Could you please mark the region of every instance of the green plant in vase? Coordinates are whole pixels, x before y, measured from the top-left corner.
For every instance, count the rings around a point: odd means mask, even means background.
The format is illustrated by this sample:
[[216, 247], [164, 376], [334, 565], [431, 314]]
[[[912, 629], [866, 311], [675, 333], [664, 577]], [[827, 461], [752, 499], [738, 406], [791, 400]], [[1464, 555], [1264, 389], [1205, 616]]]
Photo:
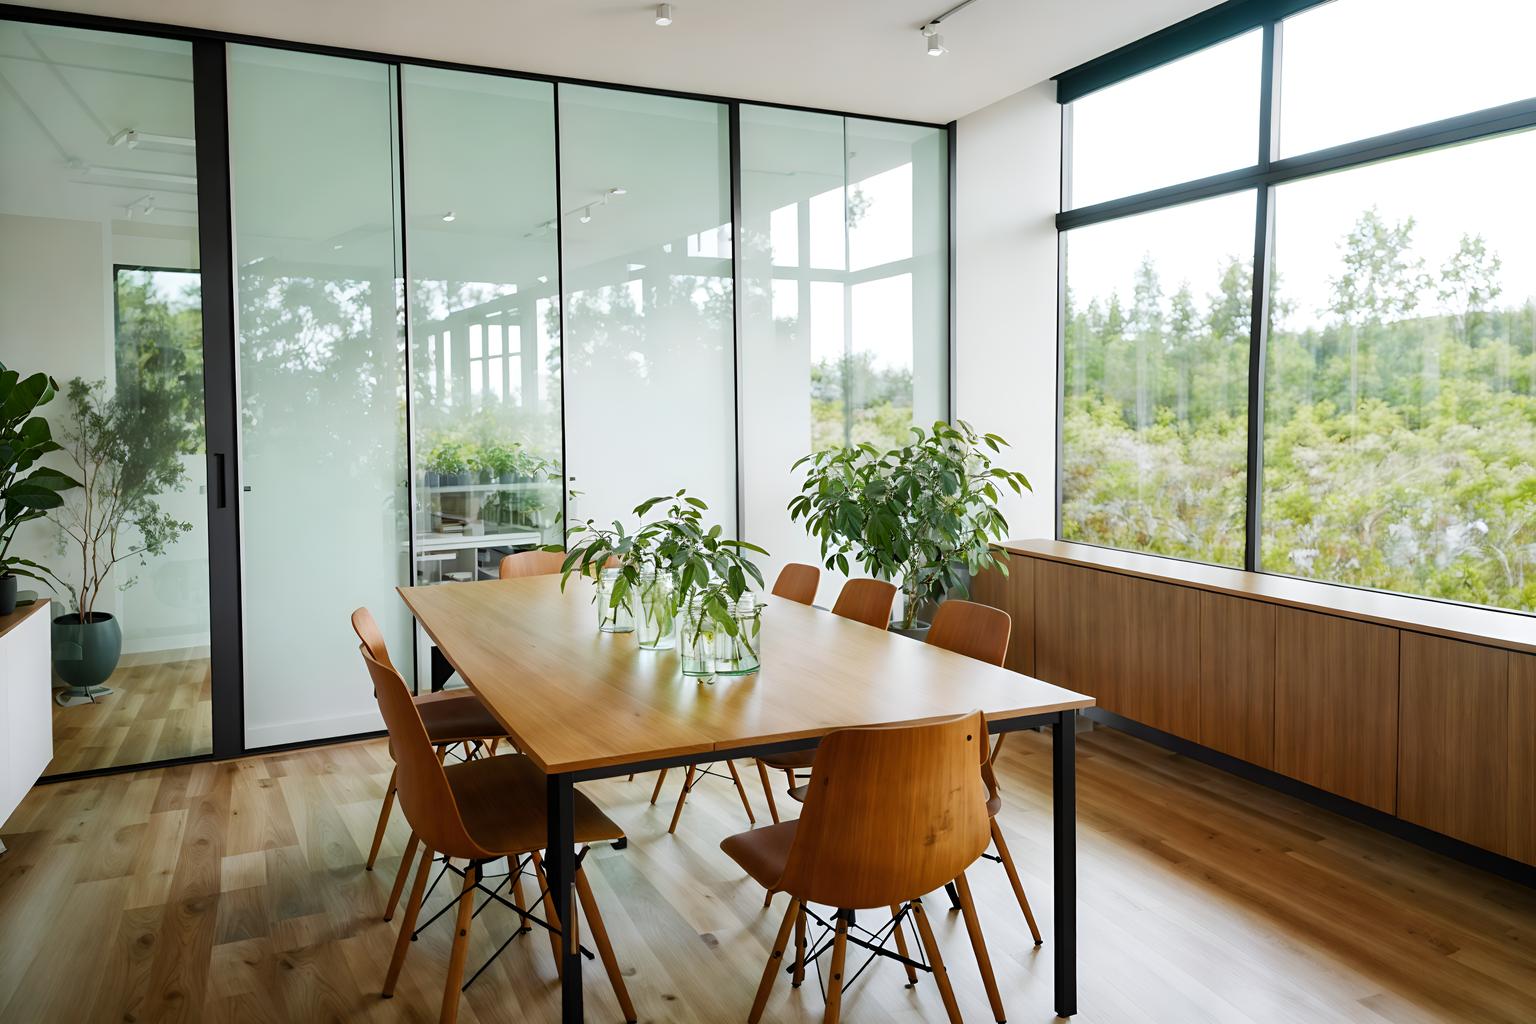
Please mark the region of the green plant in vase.
[[912, 427], [913, 439], [904, 446], [883, 452], [868, 444], [819, 451], [798, 459], [793, 468], [808, 467], [802, 490], [787, 506], [793, 521], [804, 520], [807, 533], [819, 540], [825, 567], [848, 574], [853, 562], [877, 578], [899, 581], [903, 596], [902, 616], [891, 628], [914, 635], [925, 635], [927, 626], [919, 614], [951, 595], [967, 595], [971, 576], [992, 566], [1007, 574], [1007, 563], [990, 545], [1006, 538], [1007, 522], [997, 507], [1004, 486], [1020, 494], [1031, 486], [1022, 473], [995, 466], [990, 458], [1008, 444], [998, 434], [980, 434], [962, 420], [952, 424], [939, 421], [928, 431]]
[[0, 363], [0, 615], [10, 614], [16, 606], [18, 578], [24, 577], [45, 583], [64, 585], [48, 567], [9, 552], [22, 523], [39, 519], [63, 505], [62, 493], [81, 486], [76, 479], [55, 469], [35, 465], [40, 458], [63, 447], [54, 441], [47, 420], [34, 412], [51, 401], [59, 389], [55, 380], [41, 372], [24, 377]]
[[429, 473], [436, 473], [442, 484], [451, 486], [466, 483], [471, 467], [472, 450], [468, 444], [458, 439], [445, 437], [438, 440], [429, 450], [426, 457], [426, 467]]

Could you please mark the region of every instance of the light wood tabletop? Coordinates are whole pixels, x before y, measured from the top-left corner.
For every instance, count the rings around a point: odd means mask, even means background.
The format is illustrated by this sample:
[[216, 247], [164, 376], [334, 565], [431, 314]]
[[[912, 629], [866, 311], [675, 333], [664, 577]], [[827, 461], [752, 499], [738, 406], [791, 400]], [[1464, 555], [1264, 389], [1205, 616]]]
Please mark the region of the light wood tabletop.
[[598, 632], [590, 582], [573, 578], [562, 593], [557, 576], [538, 577], [399, 589], [404, 600], [438, 648], [524, 751], [547, 773], [568, 772], [815, 737], [841, 727], [936, 719], [980, 709], [994, 722], [1093, 706], [1093, 698], [793, 602], [768, 596], [763, 614], [762, 671], [752, 676], [719, 679], [711, 685], [681, 675], [675, 651], [639, 651], [634, 635]]

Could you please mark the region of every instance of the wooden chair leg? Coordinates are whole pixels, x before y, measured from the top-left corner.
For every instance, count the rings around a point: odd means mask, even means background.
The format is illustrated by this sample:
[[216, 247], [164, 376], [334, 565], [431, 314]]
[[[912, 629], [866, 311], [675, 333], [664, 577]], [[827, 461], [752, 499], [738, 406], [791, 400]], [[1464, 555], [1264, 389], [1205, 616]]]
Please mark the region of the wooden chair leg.
[[1001, 1024], [1006, 1021], [1006, 1014], [985, 943], [974, 901], [966, 876], [963, 872], [954, 880], [960, 896], [962, 914], [971, 944], [995, 1020]]
[[780, 823], [780, 818], [776, 806], [776, 802], [773, 794], [767, 767], [761, 760], [755, 760], [761, 783], [772, 821], [776, 824]]
[[[898, 953], [908, 961], [912, 960], [904, 929], [898, 919], [894, 929], [894, 935]], [[908, 987], [914, 987], [918, 981], [918, 975], [916, 969], [910, 962], [904, 965], [906, 974], [908, 978]], [[894, 919], [899, 917], [901, 909], [898, 905], [891, 905], [890, 910]]]
[[[384, 998], [392, 997], [407, 953], [411, 945], [411, 934], [414, 930], [426, 887], [427, 880], [433, 860], [433, 851], [424, 845], [419, 866], [415, 877], [382, 991]], [[401, 870], [409, 870], [407, 865]]]
[[929, 963], [951, 1024], [962, 1024], [962, 1020], [949, 977], [936, 941], [920, 900], [912, 901], [913, 912], [920, 937], [927, 954]]
[[457, 911], [456, 927], [450, 953], [450, 958], [440, 1015], [440, 1024], [456, 1024], [469, 936], [474, 905], [474, 894], [478, 867], [472, 862], [466, 868]]
[[500, 738], [491, 738], [489, 745], [489, 756], [496, 756], [501, 740]]
[[637, 1015], [624, 982], [610, 939], [600, 913], [588, 879], [583, 868], [578, 867], [575, 873], [575, 883], [579, 900], [586, 916], [593, 940], [614, 992], [628, 1024], [636, 1024]]
[[756, 819], [747, 794], [737, 769], [733, 761], [727, 759], [726, 763], [731, 776], [749, 820], [749, 825], [755, 826]]
[[997, 738], [996, 742], [989, 757], [989, 762], [994, 764], [998, 756], [1007, 737], [1008, 733], [1000, 733]]
[[[508, 857], [509, 866], [513, 873], [511, 893], [514, 905], [518, 910], [526, 913], [529, 909], [525, 899], [520, 858], [516, 856]], [[518, 930], [523, 933], [529, 932], [532, 928], [520, 917]]]
[[803, 904], [797, 908], [795, 923], [795, 943], [796, 955], [792, 980], [792, 987], [797, 989], [802, 985], [805, 974], [807, 947], [807, 916]]
[[664, 768], [659, 771], [657, 780], [650, 799], [650, 804], [655, 805], [657, 801], [668, 772], [668, 768]]
[[759, 1024], [776, 977], [780, 971], [784, 951], [788, 941], [790, 929], [795, 922], [800, 909], [800, 902], [792, 898], [789, 903], [760, 983], [748, 1020], [748, 1024]]
[[541, 893], [540, 901], [544, 908], [546, 918], [550, 927], [547, 931], [549, 938], [551, 950], [558, 976], [563, 977], [563, 961], [560, 938], [558, 932], [561, 926], [555, 907], [553, 895], [549, 889], [548, 881], [542, 866], [542, 860], [538, 852], [534, 851], [531, 855], [536, 877]]
[[372, 872], [387, 828], [396, 793], [396, 775], [399, 768], [395, 767], [392, 771], [384, 800], [382, 804], [371, 847], [364, 869]]
[[690, 765], [687, 770], [684, 784], [680, 792], [671, 822], [668, 829], [668, 834], [675, 834], [685, 802], [695, 778], [697, 765]]
[[826, 1007], [824, 1019], [825, 1024], [838, 1024], [840, 1017], [840, 1007], [842, 995], [847, 943], [847, 911], [840, 911], [838, 915], [830, 968], [827, 984]]
[[1042, 944], [1042, 937], [999, 824], [994, 817], [990, 823], [991, 837], [1011, 884], [1018, 902], [1024, 914], [1036, 947]]
[[391, 920], [406, 882], [411, 871], [413, 857], [419, 841], [417, 834], [412, 830], [386, 906], [383, 920], [387, 921]]

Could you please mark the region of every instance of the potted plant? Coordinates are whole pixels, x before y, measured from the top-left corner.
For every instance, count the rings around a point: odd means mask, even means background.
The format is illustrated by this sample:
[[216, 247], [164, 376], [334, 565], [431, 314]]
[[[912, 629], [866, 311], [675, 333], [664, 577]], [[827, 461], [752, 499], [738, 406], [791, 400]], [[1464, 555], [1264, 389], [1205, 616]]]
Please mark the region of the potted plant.
[[49, 569], [37, 562], [9, 553], [17, 532], [23, 522], [39, 519], [63, 504], [62, 493], [80, 486], [79, 482], [58, 470], [35, 465], [41, 457], [62, 447], [53, 440], [48, 422], [34, 411], [52, 400], [59, 389], [55, 380], [40, 372], [25, 378], [0, 363], [0, 616], [12, 613], [16, 605], [18, 576], [51, 584], [58, 579]]
[[461, 486], [467, 483], [470, 466], [470, 451], [468, 446], [460, 440], [445, 437], [438, 440], [428, 452], [426, 463], [428, 471], [436, 473], [441, 484], [445, 486]]
[[902, 616], [891, 625], [893, 630], [922, 639], [929, 624], [919, 616], [950, 595], [966, 596], [972, 575], [994, 565], [1006, 574], [1006, 561], [992, 550], [992, 542], [1006, 538], [1007, 522], [997, 507], [1004, 486], [1019, 494], [1031, 486], [1022, 473], [994, 466], [990, 457], [1008, 444], [996, 434], [979, 434], [963, 420], [950, 424], [939, 421], [928, 431], [912, 427], [913, 439], [905, 446], [883, 452], [868, 444], [818, 451], [797, 461], [794, 467], [809, 466], [802, 490], [788, 505], [792, 520], [803, 520], [808, 533], [819, 540], [825, 567], [848, 574], [852, 561], [877, 578], [900, 582], [903, 598]]
[[488, 478], [483, 482], [499, 482], [505, 484], [514, 483], [522, 447], [514, 443], [509, 444], [501, 441], [490, 441], [480, 447], [478, 459], [484, 473]]
[[[104, 380], [88, 383], [78, 377], [69, 382], [66, 397], [72, 416], [62, 432], [62, 448], [82, 482], [78, 492], [71, 492], [53, 513], [61, 531], [61, 548], [72, 548], [80, 560], [79, 587], [68, 586], [74, 611], [53, 619], [54, 671], [72, 687], [65, 699], [82, 700], [110, 691], [101, 685], [114, 671], [121, 651], [120, 625], [114, 616], [97, 608], [115, 566], [132, 558], [145, 565], [149, 556], [158, 556], [192, 526], [160, 510], [156, 496], [185, 485], [185, 473], [179, 456], [191, 447], [190, 427], [177, 410], [176, 397], [166, 390], [149, 387], [120, 387], [116, 395], [106, 396]], [[132, 577], [115, 582], [118, 590], [130, 589], [138, 580]]]

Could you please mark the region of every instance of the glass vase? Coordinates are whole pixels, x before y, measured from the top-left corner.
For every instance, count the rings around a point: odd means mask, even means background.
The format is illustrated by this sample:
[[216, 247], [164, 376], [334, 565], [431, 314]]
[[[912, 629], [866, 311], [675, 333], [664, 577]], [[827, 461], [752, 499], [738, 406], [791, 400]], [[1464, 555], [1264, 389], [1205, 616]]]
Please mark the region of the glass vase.
[[602, 632], [615, 633], [628, 633], [635, 631], [634, 592], [621, 577], [621, 570], [616, 568], [606, 568], [601, 571], [598, 583], [597, 607], [599, 628]]
[[706, 614], [701, 598], [694, 597], [685, 603], [676, 617], [677, 638], [676, 643], [683, 676], [699, 677], [705, 681], [712, 680], [715, 668], [716, 623]]
[[715, 674], [723, 676], [740, 676], [756, 673], [760, 668], [761, 609], [754, 594], [745, 594], [734, 604], [731, 611], [737, 628], [734, 635], [722, 629], [715, 633]]
[[676, 645], [674, 593], [674, 579], [667, 574], [648, 571], [641, 574], [636, 596], [637, 625], [639, 648], [646, 650], [670, 650]]

